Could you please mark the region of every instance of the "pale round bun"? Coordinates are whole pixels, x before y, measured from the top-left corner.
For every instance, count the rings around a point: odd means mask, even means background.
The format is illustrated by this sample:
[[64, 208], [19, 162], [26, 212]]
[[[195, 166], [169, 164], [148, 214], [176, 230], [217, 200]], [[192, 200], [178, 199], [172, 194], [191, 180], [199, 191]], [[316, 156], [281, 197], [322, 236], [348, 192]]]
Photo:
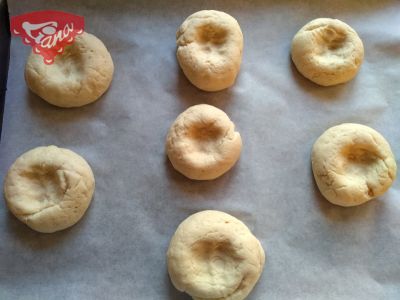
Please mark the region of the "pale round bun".
[[68, 228], [78, 222], [84, 214], [90, 204], [94, 190], [95, 182], [91, 168], [83, 158], [72, 151], [54, 146], [35, 148], [21, 155], [10, 168], [4, 182], [4, 191], [7, 205], [12, 213], [21, 221], [34, 230], [45, 233], [50, 233]]
[[222, 175], [234, 166], [240, 155], [242, 144], [241, 137], [239, 133], [235, 131], [235, 125], [223, 111], [213, 106], [204, 104], [200, 104], [189, 108], [179, 115], [172, 125], [168, 133], [166, 141], [166, 152], [174, 168], [188, 178], [199, 180], [209, 180], [214, 179]]
[[382, 135], [370, 127], [358, 124], [346, 123], [328, 129], [318, 138], [313, 147], [312, 154], [312, 168], [316, 182], [323, 196], [329, 201], [334, 204], [342, 206], [354, 206], [362, 204], [385, 193], [395, 180], [397, 167], [395, 159], [389, 144]]
[[364, 53], [363, 43], [354, 29], [345, 23], [337, 19], [319, 18], [308, 23], [303, 27], [299, 31], [294, 37], [292, 42], [291, 53], [292, 59], [297, 69], [303, 76], [316, 83], [323, 86], [330, 86], [344, 83], [351, 80], [357, 73], [363, 61]]
[[85, 32], [81, 35], [76, 36], [75, 40], [72, 45], [67, 46], [62, 54], [56, 56], [53, 64], [48, 65], [43, 62], [43, 57], [32, 52], [28, 58], [25, 69], [25, 79], [30, 90], [51, 104], [61, 107], [79, 107], [93, 102], [103, 95], [110, 85], [113, 75], [114, 67], [112, 59], [108, 51], [102, 42], [98, 38], [91, 34]]
[[178, 290], [186, 292], [195, 300], [212, 299], [241, 300], [246, 298], [257, 282], [263, 270], [265, 259], [265, 253], [259, 241], [241, 221], [231, 215], [218, 211], [208, 210], [199, 212], [190, 216], [180, 224], [171, 240], [167, 254], [168, 271], [173, 284]]
[[239, 24], [233, 17], [223, 12], [212, 10], [203, 10], [190, 15], [182, 24], [178, 30], [176, 35], [177, 43], [177, 58], [184, 73], [191, 83], [201, 90], [208, 91], [217, 91], [225, 89], [233, 85], [239, 71], [242, 59], [243, 37]]

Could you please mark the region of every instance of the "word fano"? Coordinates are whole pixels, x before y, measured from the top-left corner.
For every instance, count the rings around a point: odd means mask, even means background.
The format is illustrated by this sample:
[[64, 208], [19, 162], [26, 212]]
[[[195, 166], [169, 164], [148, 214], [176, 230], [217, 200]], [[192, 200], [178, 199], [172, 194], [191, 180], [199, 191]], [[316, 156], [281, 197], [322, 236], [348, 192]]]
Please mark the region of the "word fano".
[[46, 64], [52, 64], [56, 55], [61, 54], [64, 50], [65, 46], [72, 43], [77, 35], [83, 33], [84, 25], [84, 21], [83, 17], [59, 11], [38, 11], [22, 15], [11, 17], [11, 31], [13, 34], [21, 37], [24, 44], [31, 46], [36, 54], [42, 55]]

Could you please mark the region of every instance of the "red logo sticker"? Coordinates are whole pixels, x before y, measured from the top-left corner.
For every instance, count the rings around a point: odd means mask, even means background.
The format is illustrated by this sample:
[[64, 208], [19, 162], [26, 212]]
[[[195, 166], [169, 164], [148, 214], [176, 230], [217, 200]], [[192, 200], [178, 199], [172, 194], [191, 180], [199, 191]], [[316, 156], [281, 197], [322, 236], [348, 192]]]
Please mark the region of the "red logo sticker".
[[45, 11], [38, 11], [12, 17], [10, 22], [12, 34], [21, 37], [24, 44], [31, 46], [34, 52], [43, 56], [45, 64], [53, 64], [56, 55], [63, 53], [65, 46], [72, 43], [77, 35], [83, 33], [84, 29], [84, 17], [60, 11], [53, 11], [47, 10]]

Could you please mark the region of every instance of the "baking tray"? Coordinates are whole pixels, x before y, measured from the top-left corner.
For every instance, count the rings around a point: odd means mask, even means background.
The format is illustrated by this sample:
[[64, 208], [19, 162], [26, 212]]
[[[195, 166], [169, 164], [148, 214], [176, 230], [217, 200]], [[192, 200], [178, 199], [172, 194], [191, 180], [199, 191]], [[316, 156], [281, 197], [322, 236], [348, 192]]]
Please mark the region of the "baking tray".
[[[79, 109], [61, 109], [50, 105], [29, 92], [24, 81], [24, 64], [30, 50], [17, 38], [12, 39], [9, 75], [0, 154], [0, 183], [16, 156], [36, 146], [52, 144], [68, 148], [84, 156], [91, 166], [96, 178], [95, 196], [84, 218], [70, 229], [52, 234], [41, 234], [31, 230], [13, 217], [4, 204], [0, 205], [0, 299], [190, 299], [172, 286], [167, 274], [165, 254], [171, 237], [179, 223], [191, 214], [204, 209], [218, 209], [236, 216], [249, 226], [266, 250], [266, 263], [262, 277], [248, 299], [256, 300], [273, 299], [400, 299], [400, 188], [398, 179], [384, 196], [358, 207], [344, 208], [332, 205], [322, 197], [315, 185], [311, 171], [310, 154], [314, 141], [328, 127], [345, 122], [355, 122], [369, 125], [383, 134], [390, 143], [395, 154], [400, 157], [400, 136], [398, 117], [400, 112], [399, 89], [400, 1], [111, 1], [20, 1], [8, 1], [11, 16], [40, 9], [62, 10], [84, 16], [87, 31], [99, 37], [109, 49], [115, 63], [115, 75], [110, 89], [99, 101]], [[216, 93], [201, 92], [189, 83], [178, 66], [175, 55], [175, 31], [187, 16], [200, 9], [215, 9], [227, 12], [239, 20], [244, 36], [243, 62], [236, 84], [230, 89]], [[200, 103], [212, 104], [224, 110], [234, 122], [243, 139], [243, 149], [240, 160], [232, 170], [216, 180], [208, 182], [190, 181], [175, 171], [166, 158], [164, 144], [167, 131], [178, 114], [191, 105]], [[291, 40], [300, 27], [312, 19], [323, 16], [341, 19], [357, 30], [365, 45], [365, 60], [357, 77], [347, 84], [326, 88], [317, 86], [304, 78], [294, 68], [289, 55]]]

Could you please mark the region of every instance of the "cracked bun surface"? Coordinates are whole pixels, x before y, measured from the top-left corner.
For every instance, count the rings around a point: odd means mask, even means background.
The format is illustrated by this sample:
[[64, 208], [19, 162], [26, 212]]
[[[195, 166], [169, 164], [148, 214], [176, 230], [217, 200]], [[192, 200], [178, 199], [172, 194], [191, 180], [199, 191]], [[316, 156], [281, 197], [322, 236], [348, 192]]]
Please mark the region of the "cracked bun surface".
[[223, 111], [213, 106], [205, 104], [201, 104], [190, 107], [178, 116], [172, 125], [168, 133], [166, 141], [166, 151], [170, 161], [175, 169], [187, 177], [196, 180], [209, 180], [214, 179], [222, 175], [234, 166], [240, 155], [242, 144], [241, 135], [235, 131], [235, 125]]
[[363, 43], [354, 29], [340, 20], [327, 18], [318, 18], [308, 23], [297, 32], [292, 41], [291, 52], [292, 59], [297, 69], [303, 76], [316, 83], [323, 86], [330, 86], [340, 84], [351, 80], [357, 73], [362, 63], [364, 55]]
[[91, 34], [85, 32], [81, 35], [76, 36], [74, 43], [67, 46], [62, 54], [56, 56], [53, 64], [47, 66], [43, 61], [43, 57], [32, 52], [28, 58], [25, 69], [25, 79], [30, 90], [51, 104], [61, 107], [77, 107], [85, 105], [95, 101], [104, 94], [110, 85], [113, 76], [114, 66], [110, 54], [102, 42], [98, 38]]
[[173, 284], [178, 290], [188, 293], [195, 300], [217, 299], [238, 300], [245, 299], [257, 282], [263, 270], [265, 259], [265, 253], [259, 241], [241, 221], [230, 215], [220, 211], [206, 210], [191, 215], [179, 225], [171, 240], [167, 254], [168, 271]]
[[21, 221], [34, 230], [45, 233], [50, 233], [68, 228], [79, 221], [87, 209], [91, 201], [95, 185], [94, 175], [88, 163], [80, 156], [72, 151], [54, 146], [35, 148], [21, 155], [10, 168], [6, 176], [4, 184], [4, 191], [6, 202], [11, 212]]
[[385, 193], [395, 180], [397, 167], [395, 159], [389, 144], [382, 135], [370, 127], [358, 124], [346, 123], [328, 129], [318, 138], [313, 147], [312, 152], [312, 168], [316, 182], [323, 196], [329, 201], [334, 204], [342, 206], [354, 206], [362, 204]]
[[231, 16], [221, 11], [209, 10], [203, 10], [190, 15], [182, 24], [178, 30], [176, 35], [177, 51], [177, 59], [184, 73], [191, 83], [201, 90], [208, 91], [217, 91], [225, 89], [233, 85], [239, 71], [242, 59], [243, 41], [243, 36], [238, 22]]

